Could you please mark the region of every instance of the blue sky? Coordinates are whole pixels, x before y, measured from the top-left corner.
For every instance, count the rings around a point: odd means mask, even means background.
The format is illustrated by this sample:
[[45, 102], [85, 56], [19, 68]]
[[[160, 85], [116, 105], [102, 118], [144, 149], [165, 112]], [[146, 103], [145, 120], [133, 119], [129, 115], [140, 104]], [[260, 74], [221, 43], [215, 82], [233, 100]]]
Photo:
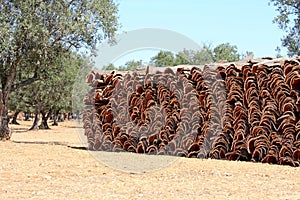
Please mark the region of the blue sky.
[[[282, 45], [280, 40], [284, 34], [278, 27], [277, 24], [272, 23], [273, 18], [277, 15], [276, 8], [268, 4], [269, 0], [177, 0], [116, 0], [119, 5], [119, 20], [122, 26], [119, 31], [121, 32], [144, 28], [156, 28], [172, 30], [184, 35], [190, 38], [199, 44], [210, 43], [214, 46], [223, 43], [228, 42], [238, 47], [238, 51], [242, 53], [248, 51], [254, 52], [255, 57], [272, 56], [276, 55], [275, 47]], [[130, 54], [115, 62], [116, 65], [120, 64], [126, 60], [136, 59], [137, 60], [141, 59], [147, 61], [153, 52], [143, 51]], [[281, 53], [285, 56], [285, 50]]]

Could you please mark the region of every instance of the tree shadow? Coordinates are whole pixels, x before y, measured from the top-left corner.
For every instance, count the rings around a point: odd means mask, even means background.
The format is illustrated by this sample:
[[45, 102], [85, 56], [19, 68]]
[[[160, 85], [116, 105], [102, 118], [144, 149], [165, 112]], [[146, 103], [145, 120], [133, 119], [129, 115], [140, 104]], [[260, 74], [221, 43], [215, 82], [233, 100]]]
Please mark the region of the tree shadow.
[[46, 142], [42, 141], [12, 141], [13, 143], [24, 144], [35, 144], [50, 145], [56, 145], [65, 146], [72, 149], [83, 150], [89, 151], [88, 150], [88, 148], [83, 146], [73, 146], [66, 144], [68, 143], [53, 141]]
[[21, 128], [19, 128], [13, 127], [15, 128], [11, 128], [12, 133], [22, 133], [30, 131], [29, 130], [29, 128], [23, 128], [25, 127]]

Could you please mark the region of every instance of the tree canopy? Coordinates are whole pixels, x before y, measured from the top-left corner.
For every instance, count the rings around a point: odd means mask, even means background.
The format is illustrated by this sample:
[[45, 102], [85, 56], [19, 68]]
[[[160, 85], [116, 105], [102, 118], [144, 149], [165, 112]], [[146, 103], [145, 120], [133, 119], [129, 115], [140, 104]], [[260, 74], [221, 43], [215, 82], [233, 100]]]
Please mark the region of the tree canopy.
[[41, 79], [57, 67], [62, 70], [61, 66], [53, 65], [53, 61], [62, 54], [71, 51], [76, 51], [84, 48], [87, 52], [95, 48], [96, 44], [106, 38], [112, 40], [118, 27], [117, 6], [112, 0], [93, 0], [89, 1], [75, 0], [61, 0], [57, 1], [51, 0], [21, 1], [7, 0], [0, 0], [0, 82], [1, 80], [0, 89], [0, 138], [9, 138], [8, 133], [8, 120], [7, 116], [8, 112], [7, 107], [11, 91], [30, 84]]
[[176, 54], [175, 65], [186, 64], [192, 64], [199, 65], [206, 64], [210, 63], [214, 61], [213, 54], [212, 50], [210, 45], [205, 45], [199, 50], [190, 50], [184, 49], [183, 51], [179, 52]]
[[270, 1], [277, 8], [276, 10], [280, 13], [274, 18], [273, 22], [278, 24], [279, 28], [286, 32], [286, 34], [282, 39], [282, 46], [287, 48], [288, 52], [288, 56], [299, 56], [300, 54], [300, 1], [298, 0], [270, 0]]
[[166, 66], [173, 66], [175, 63], [175, 58], [172, 52], [168, 51], [160, 51], [158, 54], [151, 58], [150, 62], [154, 64], [154, 65], [159, 67]]
[[224, 43], [217, 46], [213, 49], [214, 61], [218, 61], [225, 60], [229, 62], [239, 61], [238, 60], [240, 59], [240, 55], [238, 53], [237, 46], [233, 45], [230, 45], [230, 43]]
[[[202, 65], [222, 61], [233, 62], [238, 61], [254, 53], [248, 51], [244, 53], [239, 53], [236, 45], [232, 45], [229, 43], [223, 43], [214, 47], [210, 44], [205, 44], [198, 50], [185, 49], [175, 54], [170, 51], [160, 51], [150, 59], [150, 64], [159, 67], [167, 66], [186, 65]], [[115, 66], [111, 63], [108, 65], [103, 67], [104, 70], [112, 70], [127, 71], [131, 71], [141, 67], [141, 68], [146, 67], [142, 60], [134, 61], [136, 60], [131, 60], [120, 66]]]
[[115, 66], [111, 63], [106, 66], [103, 67], [103, 70], [111, 70], [128, 71], [132, 71], [138, 68], [141, 68], [146, 66], [144, 65], [142, 60], [134, 61], [136, 60], [129, 60], [131, 61], [127, 61], [124, 66], [122, 65], [117, 67]]
[[229, 43], [223, 43], [213, 48], [211, 45], [203, 45], [202, 49], [196, 50], [189, 50], [185, 49], [179, 52], [175, 55], [169, 51], [161, 51], [151, 59], [150, 63], [158, 67], [165, 66], [172, 66], [185, 64], [198, 65], [208, 64], [213, 62], [224, 61], [232, 62], [237, 61], [251, 53], [246, 51], [246, 55], [238, 53], [237, 46], [233, 45]]

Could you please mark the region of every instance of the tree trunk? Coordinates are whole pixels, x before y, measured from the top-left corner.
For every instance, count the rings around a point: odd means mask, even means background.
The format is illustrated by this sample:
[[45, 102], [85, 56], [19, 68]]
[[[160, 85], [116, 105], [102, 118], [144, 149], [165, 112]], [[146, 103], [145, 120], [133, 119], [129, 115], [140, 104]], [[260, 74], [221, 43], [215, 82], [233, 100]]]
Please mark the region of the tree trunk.
[[64, 114], [60, 114], [59, 112], [58, 117], [58, 122], [64, 122]]
[[19, 115], [20, 111], [16, 111], [13, 116], [12, 121], [11, 119], [11, 124], [20, 125], [17, 121], [18, 113]]
[[3, 94], [1, 88], [0, 91], [0, 140], [9, 140], [11, 136], [11, 132], [8, 126], [9, 121], [8, 117], [8, 113], [7, 102], [5, 96]]
[[58, 117], [60, 109], [59, 111], [59, 109], [54, 113], [53, 122], [52, 126], [58, 126]]
[[24, 113], [25, 117], [25, 119], [23, 120], [28, 121], [30, 120], [30, 113], [26, 112]]
[[35, 117], [32, 127], [28, 130], [38, 130], [39, 128], [38, 124], [39, 120], [39, 117], [40, 109], [38, 105], [34, 106], [37, 107], [34, 109], [36, 109], [35, 113]]
[[79, 123], [80, 120], [80, 113], [78, 109], [76, 112], [76, 118]]
[[50, 129], [50, 127], [49, 127], [47, 122], [49, 117], [51, 113], [51, 111], [47, 112], [49, 113], [47, 115], [46, 112], [42, 110], [41, 112], [42, 116], [42, 120], [40, 126], [39, 124], [39, 129]]

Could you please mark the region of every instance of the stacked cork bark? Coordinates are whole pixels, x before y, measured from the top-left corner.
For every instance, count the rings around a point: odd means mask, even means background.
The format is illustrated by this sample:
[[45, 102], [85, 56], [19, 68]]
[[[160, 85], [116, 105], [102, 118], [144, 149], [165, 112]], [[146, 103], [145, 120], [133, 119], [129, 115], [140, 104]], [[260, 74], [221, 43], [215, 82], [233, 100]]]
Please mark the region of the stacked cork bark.
[[137, 71], [132, 73], [120, 74], [115, 72], [109, 73], [102, 73], [98, 71], [92, 71], [87, 77], [87, 82], [92, 88], [84, 100], [86, 105], [83, 115], [85, 132], [89, 143], [89, 149], [105, 151], [125, 151], [139, 153], [191, 157], [249, 161], [298, 166], [300, 162], [300, 58], [288, 59], [270, 59], [252, 60], [246, 63], [217, 63], [200, 67], [167, 68], [163, 71], [155, 73]]

